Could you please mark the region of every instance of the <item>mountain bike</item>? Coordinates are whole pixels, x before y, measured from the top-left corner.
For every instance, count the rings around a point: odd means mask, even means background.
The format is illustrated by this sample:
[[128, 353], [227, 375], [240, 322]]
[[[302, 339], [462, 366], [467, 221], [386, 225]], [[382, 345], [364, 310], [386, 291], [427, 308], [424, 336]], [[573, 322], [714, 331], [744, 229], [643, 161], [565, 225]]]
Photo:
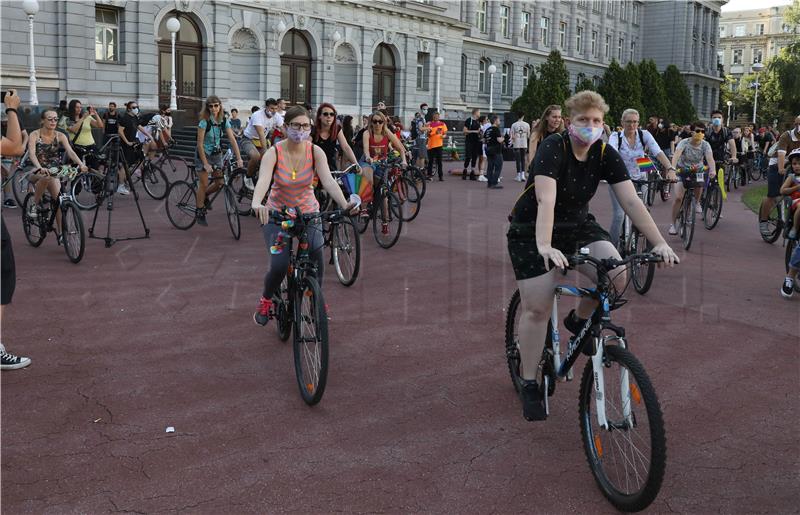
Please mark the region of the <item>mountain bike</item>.
[[749, 170], [749, 176], [752, 181], [756, 181], [766, 177], [767, 170], [768, 164], [769, 159], [763, 152], [757, 151], [754, 156], [753, 163]]
[[[270, 212], [270, 223], [279, 224], [289, 237], [281, 251], [290, 253], [288, 272], [279, 289], [273, 296], [270, 318], [275, 319], [280, 340], [287, 341], [292, 332], [295, 374], [302, 399], [309, 405], [316, 405], [321, 399], [325, 390], [328, 372], [329, 350], [328, 325], [325, 304], [320, 285], [317, 280], [318, 268], [312, 256], [315, 249], [310, 248], [309, 230], [316, 230], [313, 224], [319, 222], [337, 223], [346, 218], [343, 211], [339, 210], [310, 214], [305, 214], [286, 208], [281, 211]], [[292, 248], [295, 237], [298, 241], [297, 252]]]
[[655, 169], [655, 170], [648, 173], [648, 181], [645, 198], [646, 205], [651, 207], [654, 204], [655, 196], [658, 192], [662, 202], [666, 202], [670, 197], [672, 182], [665, 180], [661, 170], [661, 164], [657, 163]]
[[[666, 439], [662, 411], [654, 388], [643, 366], [631, 352], [624, 328], [612, 323], [611, 312], [626, 303], [614, 290], [610, 270], [635, 262], [660, 262], [661, 258], [652, 254], [635, 254], [621, 260], [593, 258], [585, 248], [569, 258], [571, 268], [585, 264], [595, 267], [597, 274], [597, 288], [582, 288], [569, 285], [557, 286], [543, 354], [536, 375], [544, 396], [546, 410], [549, 414], [549, 397], [554, 394], [557, 381], [570, 379], [572, 368], [581, 353], [588, 352], [591, 356], [584, 368], [579, 390], [579, 420], [584, 450], [591, 471], [603, 495], [620, 511], [639, 511], [649, 506], [659, 493], [666, 465]], [[575, 337], [570, 338], [563, 358], [558, 327], [558, 300], [562, 296], [595, 298], [599, 305]], [[518, 289], [511, 297], [506, 316], [505, 351], [507, 363], [514, 388], [519, 391], [522, 376], [518, 332], [520, 311], [520, 297]]]
[[[647, 240], [646, 236], [634, 226], [627, 212], [624, 216], [619, 245], [621, 256], [625, 257], [644, 253], [652, 249], [652, 245]], [[631, 261], [628, 268], [635, 290], [640, 294], [645, 295], [649, 290], [653, 281], [656, 265], [652, 262], [645, 263], [637, 261]], [[650, 176], [644, 180], [632, 180], [639, 198], [644, 201], [656, 185]]]

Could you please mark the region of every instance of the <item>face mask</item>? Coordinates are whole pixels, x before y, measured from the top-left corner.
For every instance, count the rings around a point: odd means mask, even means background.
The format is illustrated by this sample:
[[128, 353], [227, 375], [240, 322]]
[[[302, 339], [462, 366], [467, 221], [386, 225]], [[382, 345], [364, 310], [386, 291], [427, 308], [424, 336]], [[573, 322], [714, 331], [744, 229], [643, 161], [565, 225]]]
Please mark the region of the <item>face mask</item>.
[[289, 139], [295, 143], [299, 143], [307, 139], [310, 135], [311, 130], [299, 130], [289, 127], [287, 133]]
[[702, 141], [704, 138], [704, 133], [694, 133], [693, 138], [696, 141]]
[[578, 127], [574, 125], [570, 125], [569, 130], [569, 134], [580, 143], [585, 146], [589, 146], [601, 138], [603, 131], [603, 127]]
[[427, 108], [423, 109], [422, 112], [423, 114], [427, 114], [428, 110]]
[[130, 111], [134, 114], [137, 115], [139, 114], [139, 108], [137, 107], [138, 108], [134, 108]]
[[664, 128], [663, 124], [660, 123], [657, 125], [658, 129], [662, 129]]
[[722, 124], [722, 119], [718, 118], [713, 118], [712, 120], [712, 124], [715, 126], [721, 126]]

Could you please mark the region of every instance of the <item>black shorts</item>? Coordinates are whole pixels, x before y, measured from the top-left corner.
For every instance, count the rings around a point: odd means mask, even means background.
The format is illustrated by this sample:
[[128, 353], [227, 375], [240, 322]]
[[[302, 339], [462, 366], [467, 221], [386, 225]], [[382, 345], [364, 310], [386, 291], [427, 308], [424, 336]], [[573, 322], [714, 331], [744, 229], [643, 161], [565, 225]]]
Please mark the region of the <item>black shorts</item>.
[[[507, 234], [508, 249], [516, 279], [521, 280], [537, 277], [546, 273], [544, 261], [539, 254], [536, 242], [535, 223], [512, 223]], [[567, 257], [577, 252], [580, 248], [597, 241], [611, 241], [610, 234], [596, 222], [594, 216], [589, 214], [584, 222], [568, 229], [554, 229], [552, 237], [552, 247], [559, 250]]]
[[778, 165], [771, 165], [768, 167], [767, 178], [767, 182], [768, 188], [767, 193], [767, 197], [772, 198], [780, 197], [780, 189], [785, 178], [785, 176], [778, 173]]
[[0, 285], [1, 295], [0, 304], [5, 305], [10, 304], [14, 293], [16, 283], [15, 264], [11, 239], [3, 221], [0, 217], [0, 230], [2, 234], [2, 240], [0, 244], [0, 265], [2, 269], [2, 273], [0, 279]]

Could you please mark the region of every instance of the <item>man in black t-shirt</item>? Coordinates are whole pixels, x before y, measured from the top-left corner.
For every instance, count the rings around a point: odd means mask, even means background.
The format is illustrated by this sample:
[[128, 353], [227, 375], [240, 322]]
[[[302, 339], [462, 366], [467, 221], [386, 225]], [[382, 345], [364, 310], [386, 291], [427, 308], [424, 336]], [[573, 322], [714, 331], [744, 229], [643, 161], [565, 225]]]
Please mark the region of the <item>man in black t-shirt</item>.
[[467, 175], [467, 168], [470, 168], [469, 180], [478, 180], [474, 170], [479, 157], [482, 152], [482, 148], [480, 136], [480, 109], [476, 108], [472, 110], [471, 117], [467, 118], [464, 125], [463, 131], [465, 135], [465, 159], [462, 179], [466, 179]]
[[719, 169], [725, 161], [726, 151], [730, 156], [731, 162], [736, 163], [738, 162], [735, 145], [731, 131], [722, 126], [723, 115], [721, 111], [716, 110], [712, 112], [711, 119], [711, 130], [706, 132], [705, 139], [711, 146], [715, 162]]
[[109, 136], [118, 134], [118, 126], [119, 114], [117, 111], [117, 106], [115, 102], [109, 102], [107, 111], [103, 114], [103, 119], [105, 127], [104, 131], [105, 139], [107, 140]]
[[484, 132], [484, 141], [486, 145], [487, 165], [486, 175], [488, 180], [487, 185], [489, 189], [501, 189], [504, 187], [498, 183], [502, 171], [503, 159], [502, 147], [504, 139], [500, 126], [499, 116], [493, 114], [490, 118], [491, 126]]

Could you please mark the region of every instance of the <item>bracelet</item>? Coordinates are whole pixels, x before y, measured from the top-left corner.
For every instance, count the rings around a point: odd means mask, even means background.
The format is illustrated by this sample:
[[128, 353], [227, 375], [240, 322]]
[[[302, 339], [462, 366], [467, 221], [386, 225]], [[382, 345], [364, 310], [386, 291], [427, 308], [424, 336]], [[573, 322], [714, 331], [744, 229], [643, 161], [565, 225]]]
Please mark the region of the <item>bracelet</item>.
[[10, 113], [8, 112], [13, 112], [18, 115], [18, 112], [16, 108], [7, 108], [5, 111], [6, 114]]

